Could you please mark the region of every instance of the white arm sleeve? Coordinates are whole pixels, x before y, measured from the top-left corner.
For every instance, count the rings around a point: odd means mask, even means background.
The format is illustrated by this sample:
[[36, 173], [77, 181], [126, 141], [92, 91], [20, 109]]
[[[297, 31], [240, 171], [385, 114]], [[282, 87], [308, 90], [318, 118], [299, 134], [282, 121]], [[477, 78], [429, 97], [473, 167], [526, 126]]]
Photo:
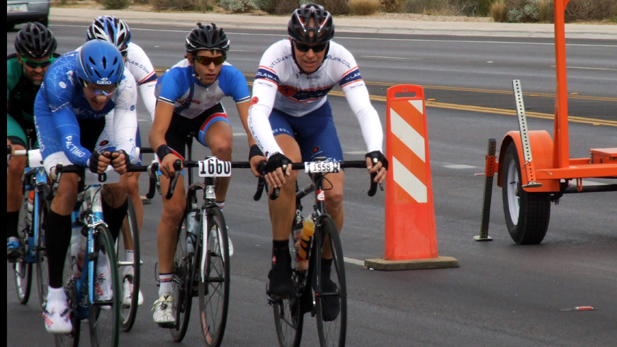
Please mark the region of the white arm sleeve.
[[136, 111], [137, 93], [136, 84], [134, 79], [129, 73], [118, 87], [116, 92], [114, 113], [113, 114], [113, 129], [116, 149], [126, 151], [130, 158], [130, 162], [134, 164], [138, 161], [139, 157], [135, 139], [137, 128], [137, 115]]
[[350, 107], [357, 118], [359, 122], [364, 140], [367, 147], [367, 152], [379, 151], [383, 153], [382, 146], [383, 136], [383, 132], [380, 120], [377, 112], [370, 102], [370, 97], [367, 89], [363, 82], [359, 83], [353, 83], [342, 88]]
[[151, 116], [152, 122], [154, 121], [154, 117], [156, 105], [156, 101], [155, 90], [157, 82], [156, 80], [150, 82], [139, 85], [139, 90], [144, 104], [147, 110]]
[[252, 105], [249, 110], [248, 125], [252, 135], [258, 145], [263, 152], [269, 158], [272, 154], [279, 153], [283, 154], [274, 137], [269, 120], [269, 116], [272, 111], [277, 89], [276, 83], [268, 80], [257, 78], [253, 84], [253, 90]]

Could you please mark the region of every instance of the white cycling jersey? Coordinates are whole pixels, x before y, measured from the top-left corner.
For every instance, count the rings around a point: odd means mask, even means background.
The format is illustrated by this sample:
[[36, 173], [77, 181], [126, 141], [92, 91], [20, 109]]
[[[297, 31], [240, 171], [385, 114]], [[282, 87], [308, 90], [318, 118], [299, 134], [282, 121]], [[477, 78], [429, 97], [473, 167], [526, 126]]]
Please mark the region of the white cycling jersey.
[[268, 48], [263, 55], [253, 85], [252, 105], [249, 111], [248, 123], [252, 134], [262, 151], [271, 155], [282, 152], [275, 140], [268, 119], [273, 108], [295, 117], [301, 117], [319, 108], [326, 102], [328, 92], [338, 83], [341, 87], [352, 110], [359, 121], [363, 137], [367, 147], [367, 152], [378, 151], [382, 152], [382, 146], [383, 136], [381, 124], [377, 112], [371, 103], [368, 91], [359, 71], [353, 55], [341, 45], [331, 40], [323, 63], [315, 72], [307, 75], [300, 70], [293, 57], [291, 40], [285, 39], [275, 43]]
[[140, 46], [130, 41], [128, 48], [127, 58], [125, 64], [125, 68], [129, 70], [134, 77], [139, 89], [139, 93], [148, 112], [150, 113], [152, 121], [154, 121], [154, 117], [156, 105], [155, 91], [157, 80], [157, 76], [154, 68], [149, 58]]

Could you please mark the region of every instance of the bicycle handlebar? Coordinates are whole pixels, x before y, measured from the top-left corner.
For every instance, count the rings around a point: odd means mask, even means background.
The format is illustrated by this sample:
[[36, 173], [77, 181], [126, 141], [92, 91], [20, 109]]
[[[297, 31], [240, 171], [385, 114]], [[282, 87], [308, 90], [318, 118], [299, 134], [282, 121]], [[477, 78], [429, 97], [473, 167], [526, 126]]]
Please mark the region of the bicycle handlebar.
[[[357, 160], [355, 161], [342, 161], [338, 162], [341, 168], [366, 168], [366, 162], [361, 160]], [[374, 182], [374, 178], [376, 177], [377, 173], [372, 173], [370, 177], [370, 187], [368, 192], [368, 196], [371, 197], [375, 195], [377, 190], [377, 182]], [[291, 163], [292, 170], [304, 170], [306, 162], [301, 162], [299, 163]], [[278, 198], [280, 190], [280, 188], [275, 188], [272, 192], [269, 197], [272, 201]], [[384, 190], [382, 185], [379, 186], [382, 191]], [[284, 167], [284, 172], [286, 169]]]

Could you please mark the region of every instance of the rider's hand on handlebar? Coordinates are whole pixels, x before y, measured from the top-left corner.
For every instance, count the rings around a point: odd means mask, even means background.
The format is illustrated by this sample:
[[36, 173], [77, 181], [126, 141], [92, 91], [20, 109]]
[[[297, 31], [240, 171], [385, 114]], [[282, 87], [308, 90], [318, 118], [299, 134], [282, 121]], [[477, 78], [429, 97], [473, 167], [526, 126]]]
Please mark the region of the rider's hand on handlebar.
[[102, 153], [95, 149], [92, 153], [90, 158], [88, 162], [90, 171], [94, 173], [100, 173], [98, 174], [104, 173], [107, 168], [111, 163], [111, 152], [107, 151]]
[[169, 155], [165, 155], [165, 156], [161, 161], [161, 163], [159, 167], [160, 170], [166, 178], [171, 179], [174, 175], [175, 174], [174, 163], [179, 159], [176, 155], [170, 154]]
[[259, 167], [261, 163], [267, 160], [266, 157], [257, 155], [251, 158], [250, 157], [250, 161], [251, 171], [255, 177], [262, 177], [262, 175], [259, 171]]
[[382, 184], [386, 177], [386, 173], [388, 168], [388, 161], [382, 153], [378, 151], [374, 151], [366, 154], [366, 160], [367, 168], [370, 174], [377, 173], [373, 181]]
[[276, 153], [268, 159], [266, 167], [266, 173], [265, 178], [267, 183], [270, 187], [277, 188], [281, 188], [286, 182], [285, 177], [291, 176], [292, 162], [286, 157], [280, 153]]
[[111, 153], [110, 160], [111, 158], [111, 164], [116, 172], [119, 174], [124, 174], [127, 170], [127, 166], [129, 162], [129, 159], [127, 153], [123, 150], [118, 150], [120, 151], [115, 151]]

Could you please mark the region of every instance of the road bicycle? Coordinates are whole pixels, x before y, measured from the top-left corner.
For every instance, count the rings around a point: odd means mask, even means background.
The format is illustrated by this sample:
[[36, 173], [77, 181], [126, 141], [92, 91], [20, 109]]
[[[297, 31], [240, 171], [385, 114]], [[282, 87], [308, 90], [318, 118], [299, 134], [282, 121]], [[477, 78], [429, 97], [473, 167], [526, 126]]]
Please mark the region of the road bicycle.
[[[189, 160], [185, 161], [177, 160], [174, 165], [175, 175], [171, 180], [165, 198], [169, 199], [173, 196], [177, 180], [183, 167], [188, 169], [188, 188], [186, 196], [186, 206], [183, 219], [177, 229], [177, 244], [173, 267], [173, 297], [176, 308], [176, 325], [169, 329], [173, 340], [179, 342], [184, 338], [188, 327], [193, 297], [199, 297], [199, 314], [202, 335], [207, 346], [220, 346], [223, 340], [229, 307], [230, 279], [230, 248], [228, 230], [223, 213], [216, 203], [215, 189], [217, 177], [231, 177], [231, 168], [250, 168], [249, 162], [232, 162], [222, 161], [214, 157], [209, 157], [202, 161], [192, 161], [192, 139], [195, 134], [189, 134], [186, 139]], [[203, 178], [203, 182], [194, 182], [192, 168], [198, 168], [198, 175]], [[197, 204], [199, 190], [204, 190], [201, 206]], [[191, 231], [192, 225], [197, 226]], [[189, 218], [195, 218], [194, 222]]]
[[[49, 187], [47, 183], [47, 178], [39, 150], [15, 150], [13, 156], [27, 156], [27, 166], [22, 179], [23, 201], [20, 211], [20, 222], [18, 226], [18, 234], [22, 248], [22, 256], [14, 261], [13, 268], [16, 290], [19, 302], [25, 305], [29, 300], [32, 283], [32, 267], [36, 264], [36, 271], [39, 299], [42, 308], [45, 304], [48, 286], [48, 274], [46, 258], [45, 235], [43, 228], [43, 222], [49, 206], [46, 198], [49, 194]], [[31, 148], [34, 141], [30, 133], [26, 134]], [[28, 207], [31, 194], [33, 203], [31, 208]], [[11, 146], [7, 146], [7, 155], [11, 154]]]
[[[324, 180], [327, 180], [326, 174], [339, 172], [343, 168], [366, 168], [366, 161], [343, 161], [339, 162], [325, 161], [325, 158], [316, 158], [314, 162], [292, 163], [292, 170], [303, 170], [312, 176], [312, 183], [301, 189], [296, 188], [296, 209], [290, 239], [290, 250], [296, 251], [294, 237], [295, 231], [303, 228], [303, 223], [301, 199], [314, 191], [316, 200], [311, 217], [314, 221], [314, 233], [308, 244], [309, 248], [307, 253], [308, 269], [299, 269], [298, 262], [292, 260], [292, 280], [295, 292], [292, 296], [283, 298], [268, 293], [268, 299], [273, 308], [276, 331], [280, 346], [285, 347], [300, 347], [303, 329], [304, 314], [310, 312], [316, 320], [320, 346], [345, 346], [347, 322], [347, 294], [343, 252], [338, 230], [333, 220], [326, 212], [325, 205]], [[331, 248], [333, 257], [330, 278], [336, 286], [324, 289], [322, 273], [322, 251], [327, 247]], [[335, 301], [341, 309], [338, 314], [327, 311], [324, 305]], [[372, 174], [368, 195], [372, 196], [376, 193], [377, 185], [373, 180], [376, 174]], [[269, 198], [276, 198], [277, 193], [274, 189]]]
[[[121, 288], [119, 274], [119, 266], [128, 265], [117, 262], [116, 245], [106, 223], [103, 219], [102, 204], [102, 194], [103, 184], [119, 183], [120, 177], [110, 166], [104, 174], [96, 174], [77, 166], [63, 166], [59, 163], [55, 168], [56, 179], [52, 191], [56, 191], [62, 174], [70, 172], [82, 175], [85, 187], [78, 195], [75, 210], [72, 215], [72, 223], [82, 224], [81, 234], [85, 237], [84, 263], [79, 276], [75, 275], [70, 277], [64, 288], [71, 311], [70, 315], [73, 328], [71, 333], [63, 335], [54, 335], [56, 346], [78, 346], [82, 320], [88, 320], [91, 346], [118, 346], [121, 326], [123, 321], [121, 313]], [[109, 277], [102, 283], [111, 287], [111, 298], [100, 298], [95, 292], [95, 283], [101, 268], [109, 269]], [[149, 167], [129, 165], [128, 172], [147, 171]]]

